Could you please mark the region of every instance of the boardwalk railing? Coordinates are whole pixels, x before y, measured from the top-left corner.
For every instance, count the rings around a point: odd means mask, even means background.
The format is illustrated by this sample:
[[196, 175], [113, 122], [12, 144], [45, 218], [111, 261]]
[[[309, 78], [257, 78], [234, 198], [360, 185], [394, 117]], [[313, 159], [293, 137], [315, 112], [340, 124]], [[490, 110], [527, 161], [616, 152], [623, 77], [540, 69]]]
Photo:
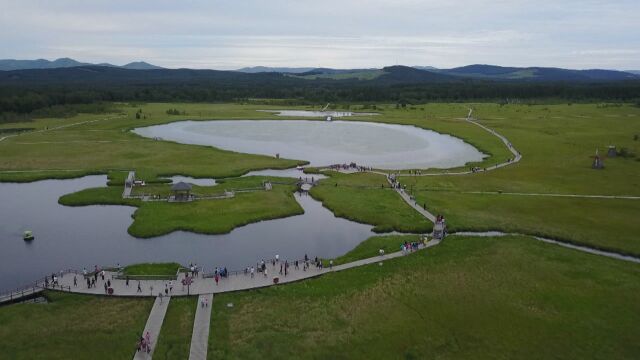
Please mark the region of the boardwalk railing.
[[[51, 282], [47, 282], [48, 278], [42, 278], [29, 285], [22, 287], [14, 289], [6, 293], [0, 295], [0, 305], [5, 304], [12, 303], [20, 300], [25, 299], [32, 297], [46, 289], [52, 289], [62, 291], [72, 291], [70, 286], [55, 285]], [[66, 273], [70, 273], [69, 271]]]

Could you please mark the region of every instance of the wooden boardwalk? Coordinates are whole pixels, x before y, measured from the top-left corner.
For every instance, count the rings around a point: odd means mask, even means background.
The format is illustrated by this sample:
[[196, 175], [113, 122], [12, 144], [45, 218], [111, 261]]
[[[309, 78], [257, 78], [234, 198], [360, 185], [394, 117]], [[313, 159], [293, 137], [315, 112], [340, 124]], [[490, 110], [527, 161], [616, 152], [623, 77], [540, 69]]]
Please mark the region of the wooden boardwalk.
[[150, 334], [151, 346], [150, 354], [143, 351], [136, 351], [133, 358], [135, 360], [140, 360], [151, 359], [155, 350], [166, 312], [171, 298], [167, 296], [163, 298], [157, 297], [150, 313], [143, 332], [140, 336], [144, 337], [148, 333]]
[[213, 298], [213, 294], [203, 294], [199, 296], [193, 327], [190, 350], [189, 360], [206, 360], [208, 348], [209, 334], [211, 315], [211, 310]]
[[43, 287], [34, 285], [35, 286], [19, 289], [17, 289], [5, 294], [0, 295], [0, 305], [13, 303], [17, 302], [34, 297], [41, 293], [44, 289]]

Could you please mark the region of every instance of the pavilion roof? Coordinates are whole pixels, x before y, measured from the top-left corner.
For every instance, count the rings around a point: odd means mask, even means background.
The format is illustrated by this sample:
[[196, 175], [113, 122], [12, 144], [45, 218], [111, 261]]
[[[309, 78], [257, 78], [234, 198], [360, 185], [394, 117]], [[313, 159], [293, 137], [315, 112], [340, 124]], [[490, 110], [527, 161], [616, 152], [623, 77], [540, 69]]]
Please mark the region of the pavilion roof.
[[171, 186], [171, 188], [172, 191], [188, 191], [192, 189], [192, 185], [188, 183], [183, 182], [179, 182]]

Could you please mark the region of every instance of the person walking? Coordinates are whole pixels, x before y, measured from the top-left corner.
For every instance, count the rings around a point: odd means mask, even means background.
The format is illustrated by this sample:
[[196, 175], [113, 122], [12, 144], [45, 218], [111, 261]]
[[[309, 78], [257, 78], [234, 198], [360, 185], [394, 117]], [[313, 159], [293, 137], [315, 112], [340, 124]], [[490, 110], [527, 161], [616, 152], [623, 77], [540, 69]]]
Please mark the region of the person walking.
[[219, 279], [219, 275], [216, 273], [214, 277], [216, 285], [217, 287], [218, 285]]
[[169, 287], [169, 293], [172, 293], [173, 286], [173, 282], [171, 281], [170, 280], [168, 285]]
[[105, 294], [109, 293], [108, 292], [107, 288], [108, 289], [107, 283], [104, 283], [104, 286]]
[[74, 275], [74, 280], [73, 278], [74, 286], [75, 287], [77, 287], [77, 277], [78, 276]]
[[129, 278], [127, 275], [126, 280], [126, 285], [128, 288], [129, 284]]
[[141, 293], [142, 292], [141, 285], [140, 281], [138, 281], [137, 288], [137, 293]]
[[253, 266], [252, 266], [250, 270], [250, 274], [251, 278], [255, 278], [254, 277], [255, 270]]
[[163, 300], [163, 296], [162, 292], [159, 292], [158, 297], [160, 301], [160, 304], [162, 304]]
[[333, 260], [330, 260], [329, 263], [329, 267], [331, 271], [333, 264]]

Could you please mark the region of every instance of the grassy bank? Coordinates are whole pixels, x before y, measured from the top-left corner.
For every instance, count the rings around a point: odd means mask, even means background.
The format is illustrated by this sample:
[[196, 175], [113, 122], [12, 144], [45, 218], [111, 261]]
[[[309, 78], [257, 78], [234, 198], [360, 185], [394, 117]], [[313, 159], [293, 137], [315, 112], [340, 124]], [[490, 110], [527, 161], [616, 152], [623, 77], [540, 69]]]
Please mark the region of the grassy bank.
[[133, 357], [137, 340], [142, 332], [152, 304], [153, 299], [140, 299], [114, 298], [74, 295], [48, 291], [46, 295], [50, 302], [46, 304], [19, 304], [0, 307], [0, 339], [1, 357], [11, 359], [124, 359]]
[[[640, 334], [636, 325], [640, 318], [640, 309], [636, 294], [640, 291], [640, 269], [638, 265], [581, 253], [521, 237], [502, 238], [451, 238], [434, 248], [387, 262], [382, 267], [375, 264], [295, 284], [235, 294], [221, 294], [214, 302], [209, 358], [332, 358], [339, 359], [362, 358], [602, 358], [618, 359], [633, 358], [640, 348], [635, 340]], [[232, 309], [225, 305], [230, 302], [235, 303]]]
[[[139, 207], [133, 215], [134, 221], [127, 230], [131, 235], [142, 238], [146, 238], [158, 236], [181, 230], [206, 234], [217, 234], [228, 233], [237, 227], [260, 221], [285, 217], [302, 214], [303, 210], [293, 197], [294, 185], [274, 185], [271, 191], [261, 191], [242, 193], [237, 193], [235, 197], [229, 199], [207, 200], [200, 200], [186, 203], [146, 202], [134, 199], [122, 199], [122, 188], [118, 186], [88, 189], [63, 196], [59, 199], [59, 203], [68, 206], [82, 206], [95, 204], [128, 205]], [[226, 183], [212, 187], [216, 192], [254, 185], [259, 186], [262, 180], [258, 177], [250, 177], [236, 180], [230, 180]], [[166, 184], [149, 186], [147, 191], [160, 193], [171, 187]]]
[[432, 224], [409, 206], [391, 189], [382, 175], [363, 173], [347, 175], [333, 172], [327, 172], [331, 177], [321, 181], [319, 185], [313, 188], [310, 193], [314, 198], [320, 201], [337, 216], [346, 218], [358, 222], [370, 224], [375, 226], [373, 230], [377, 232], [388, 232], [392, 231], [422, 233], [431, 232]]
[[[401, 245], [405, 242], [411, 242], [420, 241], [420, 235], [388, 235], [386, 236], [377, 236], [371, 237], [359, 244], [353, 249], [342, 256], [333, 259], [335, 265], [347, 263], [373, 257], [378, 256], [380, 249], [384, 250], [387, 254], [399, 251], [401, 250]], [[324, 260], [325, 268], [329, 264], [328, 260]]]
[[123, 269], [123, 275], [128, 276], [146, 276], [150, 275], [163, 276], [175, 276], [180, 268], [183, 267], [179, 264], [174, 262], [175, 263], [147, 263], [135, 264], [127, 266]]

